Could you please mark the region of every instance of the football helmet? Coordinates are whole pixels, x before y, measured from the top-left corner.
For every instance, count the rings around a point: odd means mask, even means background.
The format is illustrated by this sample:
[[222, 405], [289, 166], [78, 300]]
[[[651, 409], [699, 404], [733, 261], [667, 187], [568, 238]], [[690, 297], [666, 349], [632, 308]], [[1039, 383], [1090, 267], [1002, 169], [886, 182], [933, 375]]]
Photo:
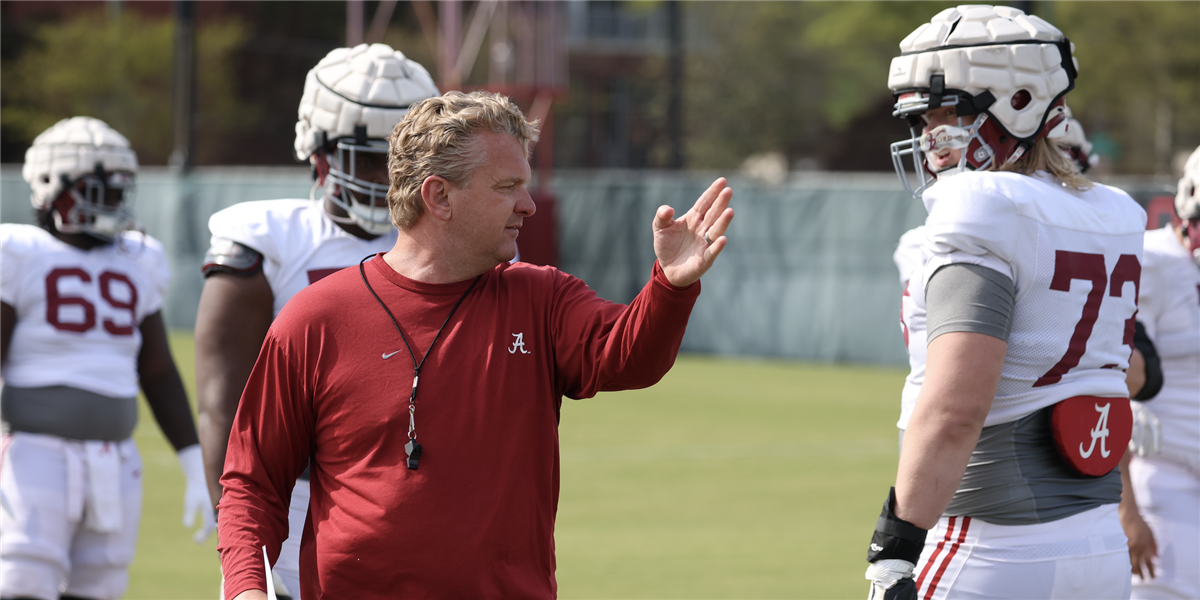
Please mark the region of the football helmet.
[[74, 117], [60, 121], [36, 137], [26, 154], [22, 174], [32, 191], [31, 202], [36, 211], [49, 211], [57, 230], [63, 233], [83, 233], [109, 243], [123, 231], [133, 228], [136, 223], [129, 205], [132, 199], [138, 165], [136, 156], [127, 139], [100, 120], [89, 117]]
[[1177, 215], [1183, 222], [1185, 238], [1194, 259], [1200, 266], [1200, 146], [1190, 156], [1185, 164], [1184, 173], [1178, 183], [1178, 189], [1175, 201], [1175, 210]]
[[[1065, 123], [1063, 96], [1074, 87], [1078, 65], [1072, 55], [1074, 47], [1057, 28], [1037, 17], [1006, 6], [965, 5], [943, 10], [900, 42], [901, 55], [891, 61], [888, 84], [896, 100], [893, 116], [907, 118], [911, 132], [910, 138], [891, 145], [892, 162], [901, 181], [916, 198], [940, 177], [966, 170], [981, 170], [1018, 160], [1034, 143]], [[958, 166], [937, 174], [927, 165], [924, 154], [946, 148], [963, 150]], [[925, 135], [923, 114], [933, 108], [955, 106], [959, 126], [943, 125]], [[907, 177], [909, 162], [918, 179], [916, 186]], [[976, 116], [973, 123], [965, 124], [963, 117]]]
[[1049, 134], [1062, 153], [1079, 167], [1080, 173], [1085, 173], [1099, 162], [1099, 156], [1092, 152], [1093, 146], [1087, 139], [1082, 124], [1074, 118], [1069, 107], [1064, 106], [1064, 114], [1066, 119], [1062, 125]]
[[372, 234], [383, 235], [393, 228], [386, 203], [388, 136], [413, 104], [440, 93], [425, 68], [385, 44], [362, 44], [352, 48], [334, 49], [308, 73], [299, 109], [294, 147], [297, 160], [312, 160], [319, 174], [324, 176], [324, 195], [346, 212], [350, 217], [332, 217], [337, 221], [355, 225]]

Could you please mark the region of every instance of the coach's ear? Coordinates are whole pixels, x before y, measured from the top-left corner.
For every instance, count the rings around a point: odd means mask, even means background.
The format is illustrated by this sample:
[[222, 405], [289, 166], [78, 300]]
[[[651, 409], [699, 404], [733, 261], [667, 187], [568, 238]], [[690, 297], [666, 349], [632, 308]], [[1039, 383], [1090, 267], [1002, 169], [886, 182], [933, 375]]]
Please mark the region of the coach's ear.
[[442, 176], [431, 175], [424, 180], [421, 187], [422, 201], [427, 212], [440, 221], [450, 221], [452, 214], [449, 196], [452, 184]]

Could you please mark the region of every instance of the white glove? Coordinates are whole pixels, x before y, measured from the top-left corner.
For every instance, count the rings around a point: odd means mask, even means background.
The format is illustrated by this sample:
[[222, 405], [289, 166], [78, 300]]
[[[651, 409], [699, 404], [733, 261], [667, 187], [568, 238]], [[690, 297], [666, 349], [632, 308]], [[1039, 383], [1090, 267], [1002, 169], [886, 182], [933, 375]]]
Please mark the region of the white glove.
[[184, 499], [183, 525], [190, 530], [195, 524], [195, 514], [198, 510], [201, 515], [200, 527], [193, 536], [193, 540], [197, 543], [203, 543], [216, 529], [215, 517], [206, 482], [200, 445], [196, 444], [181, 449], [177, 454], [185, 476], [186, 484]]
[[1131, 439], [1128, 447], [1130, 452], [1133, 452], [1142, 457], [1148, 454], [1156, 454], [1161, 453], [1162, 445], [1161, 435], [1162, 437], [1161, 425], [1154, 413], [1144, 406], [1142, 402], [1130, 401], [1133, 421]]
[[913, 576], [914, 564], [902, 559], [885, 559], [871, 563], [865, 574], [865, 578], [871, 581], [871, 585], [868, 600], [916, 600], [917, 592]]

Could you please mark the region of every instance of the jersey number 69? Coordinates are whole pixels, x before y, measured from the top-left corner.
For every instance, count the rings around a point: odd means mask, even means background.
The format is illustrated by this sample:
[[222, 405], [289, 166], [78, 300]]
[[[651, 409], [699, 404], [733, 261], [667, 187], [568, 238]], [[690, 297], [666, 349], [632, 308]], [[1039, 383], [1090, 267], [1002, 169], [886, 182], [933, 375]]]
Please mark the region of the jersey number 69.
[[[96, 327], [96, 307], [86, 297], [61, 295], [58, 288], [60, 279], [72, 277], [78, 278], [82, 283], [90, 283], [93, 277], [81, 268], [58, 268], [51, 271], [46, 278], [46, 319], [55, 329], [82, 333]], [[103, 328], [110, 334], [119, 336], [132, 335], [137, 323], [136, 315], [137, 289], [126, 275], [105, 270], [98, 278], [98, 284], [101, 297], [115, 309], [129, 311], [129, 319], [127, 324], [121, 324], [109, 318], [105, 318], [102, 323]], [[80, 306], [83, 312], [83, 322], [64, 321], [60, 312], [63, 306]], [[116, 281], [127, 288], [128, 300], [122, 300], [114, 294], [113, 286]]]

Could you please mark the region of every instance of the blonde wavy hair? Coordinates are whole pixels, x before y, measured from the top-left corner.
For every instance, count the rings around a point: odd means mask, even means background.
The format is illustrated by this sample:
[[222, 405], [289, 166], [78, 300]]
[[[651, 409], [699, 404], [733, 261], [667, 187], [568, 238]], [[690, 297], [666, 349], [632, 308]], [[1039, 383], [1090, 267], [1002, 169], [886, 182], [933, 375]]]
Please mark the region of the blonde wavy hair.
[[441, 176], [457, 187], [467, 186], [477, 168], [485, 163], [486, 157], [477, 148], [475, 133], [490, 131], [511, 135], [520, 143], [527, 159], [531, 145], [539, 138], [538, 122], [527, 120], [521, 110], [507, 96], [485, 92], [464, 93], [453, 90], [439, 97], [428, 98], [413, 106], [389, 136], [388, 168], [390, 187], [387, 197], [392, 222], [399, 230], [409, 230], [425, 212], [420, 187], [429, 176]]
[[1025, 175], [1032, 175], [1039, 171], [1044, 171], [1058, 178], [1064, 186], [1081, 192], [1091, 189], [1094, 185], [1080, 171], [1076, 162], [1066, 157], [1054, 142], [1047, 138], [1041, 138], [1023, 156], [1016, 161], [996, 167], [992, 170], [1018, 173]]

